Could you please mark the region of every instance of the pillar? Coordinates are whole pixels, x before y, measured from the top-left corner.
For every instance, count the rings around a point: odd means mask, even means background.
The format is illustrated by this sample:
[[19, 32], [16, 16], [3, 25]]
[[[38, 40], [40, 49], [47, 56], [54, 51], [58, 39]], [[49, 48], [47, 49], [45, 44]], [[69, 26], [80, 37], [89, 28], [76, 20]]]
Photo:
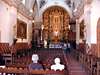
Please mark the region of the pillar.
[[80, 21], [76, 20], [76, 44], [79, 44], [80, 36], [80, 29], [79, 22]]

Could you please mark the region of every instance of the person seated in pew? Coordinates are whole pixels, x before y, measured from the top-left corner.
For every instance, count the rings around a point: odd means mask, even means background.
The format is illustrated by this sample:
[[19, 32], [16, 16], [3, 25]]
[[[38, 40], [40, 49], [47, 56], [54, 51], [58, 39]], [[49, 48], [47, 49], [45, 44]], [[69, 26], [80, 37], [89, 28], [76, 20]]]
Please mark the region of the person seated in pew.
[[39, 58], [40, 57], [36, 54], [33, 54], [32, 57], [32, 62], [33, 63], [29, 64], [29, 70], [42, 70], [43, 68], [42, 64], [41, 64], [38, 62]]
[[61, 71], [66, 67], [62, 64], [60, 64], [60, 58], [55, 58], [54, 61], [55, 64], [53, 65], [51, 65], [51, 70], [55, 70], [53, 71], [60, 70]]

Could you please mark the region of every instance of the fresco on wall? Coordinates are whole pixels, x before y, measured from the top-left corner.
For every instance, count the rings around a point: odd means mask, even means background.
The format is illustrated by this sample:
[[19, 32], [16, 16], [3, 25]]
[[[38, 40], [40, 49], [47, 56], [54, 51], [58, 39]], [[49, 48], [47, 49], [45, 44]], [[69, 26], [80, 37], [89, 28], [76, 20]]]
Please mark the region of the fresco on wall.
[[18, 19], [17, 22], [17, 38], [26, 39], [27, 37], [27, 24], [24, 22]]

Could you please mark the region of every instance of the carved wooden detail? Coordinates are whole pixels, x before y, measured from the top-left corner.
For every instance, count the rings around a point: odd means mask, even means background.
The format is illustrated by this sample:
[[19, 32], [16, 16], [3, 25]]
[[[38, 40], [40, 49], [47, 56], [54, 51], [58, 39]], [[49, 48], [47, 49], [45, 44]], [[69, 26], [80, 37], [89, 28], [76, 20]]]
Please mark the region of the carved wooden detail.
[[43, 29], [44, 33], [44, 39], [48, 40], [48, 39], [54, 42], [54, 41], [57, 42], [63, 39], [67, 39], [68, 33], [69, 18], [69, 16], [67, 12], [62, 8], [58, 7], [54, 6], [56, 7], [52, 7], [46, 10], [43, 15], [43, 19], [44, 31]]
[[80, 38], [83, 39], [84, 39], [85, 36], [84, 35], [85, 31], [84, 33], [85, 26], [84, 23], [84, 19], [80, 24]]

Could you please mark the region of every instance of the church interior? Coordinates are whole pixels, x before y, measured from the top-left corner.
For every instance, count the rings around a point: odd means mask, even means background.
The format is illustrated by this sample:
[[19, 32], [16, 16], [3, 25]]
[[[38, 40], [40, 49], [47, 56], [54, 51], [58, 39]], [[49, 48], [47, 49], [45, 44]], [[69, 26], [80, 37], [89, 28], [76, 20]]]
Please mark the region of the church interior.
[[[100, 75], [100, 27], [100, 10], [100, 0], [0, 0], [0, 75]], [[32, 55], [36, 53], [39, 57], [38, 63], [42, 64], [43, 68], [42, 70], [40, 69], [32, 69], [30, 70], [28, 66], [32, 63], [33, 60]], [[51, 69], [51, 65], [55, 64], [54, 63], [55, 58], [59, 58], [60, 59], [56, 62], [63, 65], [63, 71], [60, 66], [56, 66], [56, 70]]]

